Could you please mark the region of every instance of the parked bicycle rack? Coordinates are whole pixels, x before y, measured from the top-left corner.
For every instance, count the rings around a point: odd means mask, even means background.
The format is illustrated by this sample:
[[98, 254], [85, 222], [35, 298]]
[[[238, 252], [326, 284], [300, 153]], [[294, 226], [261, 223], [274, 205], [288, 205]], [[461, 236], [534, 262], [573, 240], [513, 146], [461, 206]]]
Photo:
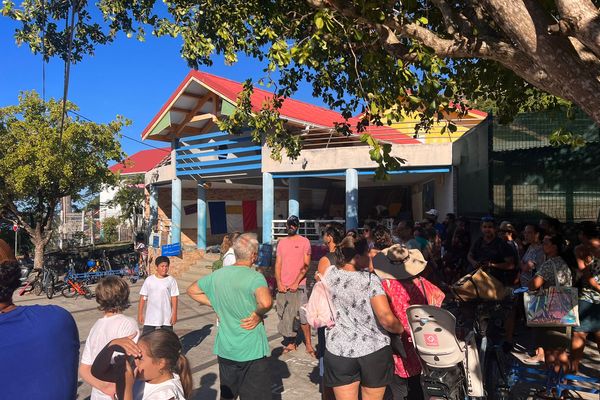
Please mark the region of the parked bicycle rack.
[[[560, 398], [565, 391], [572, 391], [583, 392], [591, 394], [600, 394], [600, 379], [569, 374], [565, 374], [562, 370], [557, 373], [552, 369], [538, 369], [524, 366], [516, 362], [514, 362], [508, 372], [509, 375], [515, 377], [513, 384], [522, 383], [532, 383], [537, 384], [545, 388], [544, 392], [547, 397], [543, 398]], [[593, 387], [582, 386], [575, 384], [578, 382], [586, 383]]]
[[65, 275], [65, 280], [70, 279], [83, 281], [92, 279], [96, 278], [100, 278], [108, 276], [126, 276], [130, 273], [125, 269], [120, 270], [99, 271], [95, 272], [75, 273], [70, 272]]

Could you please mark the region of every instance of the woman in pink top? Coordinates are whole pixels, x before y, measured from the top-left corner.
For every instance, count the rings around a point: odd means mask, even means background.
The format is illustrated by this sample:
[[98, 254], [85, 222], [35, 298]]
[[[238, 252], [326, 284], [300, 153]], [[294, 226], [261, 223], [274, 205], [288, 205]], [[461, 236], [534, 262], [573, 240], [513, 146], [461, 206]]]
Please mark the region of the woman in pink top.
[[410, 332], [406, 311], [409, 306], [417, 304], [427, 304], [439, 307], [443, 302], [445, 295], [439, 288], [420, 275], [425, 269], [427, 263], [419, 250], [406, 248], [399, 245], [395, 245], [382, 251], [373, 258], [374, 270], [382, 280], [384, 290], [389, 299], [392, 312], [401, 322], [404, 328], [401, 338], [406, 357], [394, 354], [395, 374], [392, 382], [386, 392], [386, 399], [401, 400], [423, 400], [423, 394], [420, 382], [421, 366], [419, 358], [414, 349]]

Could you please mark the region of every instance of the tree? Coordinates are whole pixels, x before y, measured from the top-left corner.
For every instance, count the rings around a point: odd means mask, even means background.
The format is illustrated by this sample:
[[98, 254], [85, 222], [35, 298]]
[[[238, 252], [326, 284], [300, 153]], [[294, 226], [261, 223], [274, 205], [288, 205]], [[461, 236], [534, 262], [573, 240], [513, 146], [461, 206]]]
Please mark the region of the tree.
[[[148, 26], [156, 36], [168, 35], [183, 38], [182, 55], [193, 68], [211, 64], [213, 53], [223, 54], [227, 63], [235, 63], [240, 52], [265, 62], [266, 78], [275, 84], [275, 96], [260, 113], [251, 113], [244, 95], [239, 101], [240, 108], [231, 120], [245, 123], [267, 133], [268, 142], [275, 151], [285, 148], [289, 157], [298, 156], [299, 140], [286, 133], [277, 122], [282, 99], [293, 94], [302, 80], [311, 82], [315, 96], [321, 97], [330, 107], [341, 110], [346, 119], [360, 111], [361, 117], [356, 125], [341, 124], [338, 129], [362, 131], [369, 124], [379, 125], [401, 120], [404, 113], [417, 113], [423, 122], [416, 127], [426, 131], [445, 109], [464, 111], [468, 100], [492, 100], [502, 117], [509, 117], [518, 111], [576, 105], [600, 124], [600, 15], [597, 0], [398, 0], [384, 1], [362, 0], [246, 0], [201, 1], [174, 0], [161, 7], [156, 1], [132, 2], [122, 0], [100, 1], [98, 5], [104, 20], [94, 20], [85, 0], [72, 3], [76, 8], [60, 0], [24, 1], [19, 9], [10, 0], [4, 3], [3, 13], [23, 24], [16, 34], [18, 43], [27, 43], [34, 52], [44, 51], [45, 57], [60, 55], [63, 59], [76, 61], [93, 52], [95, 45], [113, 41], [120, 30], [143, 41]], [[372, 157], [385, 166], [398, 166], [386, 154], [390, 148], [373, 143]], [[73, 28], [60, 29], [56, 20], [70, 16]]]
[[[53, 233], [52, 225], [57, 207], [62, 197], [69, 196], [76, 200], [86, 191], [98, 191], [101, 185], [115, 183], [115, 177], [107, 166], [110, 161], [120, 161], [124, 156], [118, 140], [120, 129], [128, 122], [120, 117], [107, 124], [99, 124], [65, 116], [64, 128], [61, 133], [62, 102], [51, 99], [45, 103], [36, 92], [24, 92], [19, 97], [19, 105], [0, 108], [0, 203], [6, 218], [20, 225], [28, 233], [35, 248], [35, 268], [42, 268], [44, 250]], [[66, 111], [77, 110], [75, 105], [68, 102]]]
[[113, 243], [117, 241], [118, 237], [118, 232], [120, 221], [115, 217], [106, 217], [102, 222], [102, 228], [104, 241], [107, 243]]
[[144, 178], [138, 176], [136, 177], [128, 177], [119, 182], [118, 189], [113, 198], [106, 204], [110, 207], [119, 207], [120, 211], [119, 219], [122, 221], [128, 221], [132, 230], [132, 238], [135, 238], [135, 234], [143, 228], [139, 226], [139, 216], [143, 214], [146, 197], [144, 187]]

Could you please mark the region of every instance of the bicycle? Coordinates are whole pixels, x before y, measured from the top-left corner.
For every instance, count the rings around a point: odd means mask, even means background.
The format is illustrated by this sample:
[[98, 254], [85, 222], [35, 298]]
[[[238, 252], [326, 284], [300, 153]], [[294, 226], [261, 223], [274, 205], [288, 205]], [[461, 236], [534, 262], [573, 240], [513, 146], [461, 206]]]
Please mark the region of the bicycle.
[[82, 295], [87, 299], [93, 299], [94, 295], [89, 288], [84, 282], [80, 282], [71, 278], [71, 274], [67, 274], [65, 277], [65, 285], [62, 290], [63, 297], [70, 298], [77, 296]]
[[[58, 280], [58, 272], [53, 268], [45, 265], [42, 269], [41, 290], [39, 294], [41, 294], [41, 292], [45, 292], [48, 299], [52, 299], [55, 293], [62, 290], [63, 283]], [[34, 290], [34, 294], [36, 293]]]
[[41, 272], [43, 272], [39, 269], [34, 269], [29, 275], [25, 285], [23, 285], [19, 291], [19, 296], [23, 296], [26, 293], [32, 291], [37, 297], [42, 293]]
[[477, 339], [480, 363], [482, 367], [484, 386], [488, 400], [508, 400], [513, 383], [509, 374], [510, 364], [507, 356], [503, 349], [504, 321], [506, 314], [512, 307], [512, 299], [507, 300], [491, 301], [476, 300], [468, 302], [455, 301], [446, 306], [456, 317], [458, 326], [465, 332], [474, 331]]

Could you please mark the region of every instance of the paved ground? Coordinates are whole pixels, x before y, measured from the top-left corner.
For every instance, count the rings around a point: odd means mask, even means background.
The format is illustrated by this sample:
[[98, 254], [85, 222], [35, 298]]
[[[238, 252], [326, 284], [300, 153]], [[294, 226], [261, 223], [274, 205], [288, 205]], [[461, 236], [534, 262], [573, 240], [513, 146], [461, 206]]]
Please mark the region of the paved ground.
[[[202, 306], [194, 302], [185, 293], [185, 289], [197, 278], [211, 272], [205, 266], [198, 266], [177, 279], [180, 291], [178, 320], [174, 331], [181, 337], [184, 351], [189, 360], [192, 370], [195, 391], [192, 400], [217, 400], [219, 385], [217, 359], [212, 353], [215, 336], [215, 327], [216, 315], [210, 308]], [[296, 352], [282, 355], [281, 337], [277, 332], [277, 316], [272, 310], [265, 321], [269, 342], [272, 352], [271, 361], [273, 399], [290, 400], [318, 399], [318, 362], [307, 355], [302, 345]], [[94, 300], [87, 300], [82, 297], [67, 299], [61, 296], [49, 300], [43, 295], [39, 297], [27, 293], [24, 297], [15, 297], [16, 303], [21, 305], [38, 304], [55, 304], [69, 310], [77, 322], [81, 343], [81, 352], [92, 325], [101, 315]], [[137, 318], [138, 294], [141, 287], [141, 282], [132, 285], [131, 292], [132, 305], [124, 314]], [[92, 387], [80, 381], [79, 399], [87, 399]]]
[[[185, 289], [199, 277], [210, 273], [210, 269], [201, 264], [178, 278], [179, 287], [182, 294], [179, 299], [179, 320], [175, 327], [176, 333], [181, 337], [185, 353], [191, 364], [195, 391], [191, 399], [200, 400], [218, 400], [219, 381], [217, 359], [212, 353], [215, 336], [215, 327], [216, 315], [211, 309], [198, 305], [185, 294]], [[295, 353], [281, 354], [282, 347], [280, 343], [281, 337], [277, 332], [277, 318], [273, 310], [267, 316], [265, 322], [269, 343], [271, 348], [272, 398], [278, 400], [310, 400], [319, 398], [318, 387], [318, 362], [307, 355], [302, 345]], [[71, 312], [78, 324], [82, 350], [86, 338], [93, 324], [101, 315], [94, 300], [87, 300], [83, 298], [67, 299], [61, 296], [49, 300], [44, 296], [37, 297], [30, 294], [15, 299], [17, 304], [55, 304], [63, 307]], [[600, 378], [600, 359], [595, 345], [589, 344], [587, 348], [581, 371], [585, 375]], [[536, 389], [544, 386], [526, 384], [520, 384], [513, 393], [513, 398], [518, 399], [534, 398], [530, 395]], [[124, 313], [135, 318], [137, 314], [138, 296], [141, 282], [132, 285], [132, 306]], [[81, 381], [78, 392], [80, 400], [88, 398], [91, 388]], [[526, 332], [522, 332], [516, 339], [527, 347], [530, 340]], [[598, 395], [583, 397], [598, 399]]]

